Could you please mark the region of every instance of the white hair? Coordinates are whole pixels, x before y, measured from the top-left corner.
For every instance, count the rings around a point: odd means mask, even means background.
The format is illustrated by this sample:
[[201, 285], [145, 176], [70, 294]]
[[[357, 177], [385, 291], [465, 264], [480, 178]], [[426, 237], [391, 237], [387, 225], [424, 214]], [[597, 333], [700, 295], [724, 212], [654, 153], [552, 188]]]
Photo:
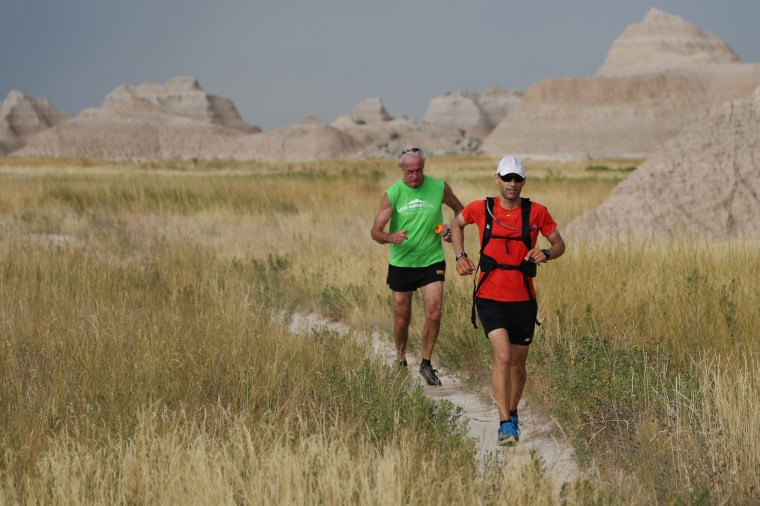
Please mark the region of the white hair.
[[399, 167], [403, 167], [403, 164], [406, 159], [412, 157], [419, 157], [422, 161], [424, 165], [426, 159], [424, 151], [419, 147], [415, 145], [409, 145], [401, 150], [398, 156], [398, 163]]

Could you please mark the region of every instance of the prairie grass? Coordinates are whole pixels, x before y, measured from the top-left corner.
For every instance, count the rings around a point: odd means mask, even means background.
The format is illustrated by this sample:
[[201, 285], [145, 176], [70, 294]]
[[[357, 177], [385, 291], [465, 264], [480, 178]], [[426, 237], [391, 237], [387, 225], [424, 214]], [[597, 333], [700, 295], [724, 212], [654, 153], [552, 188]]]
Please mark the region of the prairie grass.
[[[374, 361], [360, 340], [325, 331], [291, 335], [282, 315], [313, 311], [344, 322], [358, 334], [391, 329], [391, 298], [385, 282], [388, 250], [370, 241], [368, 232], [384, 189], [399, 177], [393, 161], [256, 164], [184, 160], [119, 163], [6, 159], [0, 165], [0, 503], [328, 503], [419, 504], [568, 503], [755, 503], [759, 497], [758, 346], [753, 330], [760, 327], [757, 308], [760, 253], [755, 243], [678, 238], [661, 242], [577, 242], [567, 236], [568, 254], [540, 268], [537, 283], [542, 321], [529, 361], [529, 399], [548, 408], [571, 436], [587, 477], [555, 494], [538, 458], [497, 460], [481, 470], [457, 409], [447, 403], [433, 403], [411, 388], [408, 376]], [[630, 161], [598, 160], [578, 162], [529, 161], [525, 195], [548, 206], [560, 226], [602, 202], [629, 171]], [[434, 358], [476, 383], [486, 384], [491, 358], [487, 340], [469, 324], [471, 279], [460, 279], [450, 268], [442, 330]], [[493, 160], [477, 157], [442, 157], [429, 160], [427, 174], [446, 178], [464, 203], [494, 193]], [[410, 345], [419, 346], [422, 317], [416, 303]], [[474, 230], [467, 229], [467, 250], [478, 251]]]

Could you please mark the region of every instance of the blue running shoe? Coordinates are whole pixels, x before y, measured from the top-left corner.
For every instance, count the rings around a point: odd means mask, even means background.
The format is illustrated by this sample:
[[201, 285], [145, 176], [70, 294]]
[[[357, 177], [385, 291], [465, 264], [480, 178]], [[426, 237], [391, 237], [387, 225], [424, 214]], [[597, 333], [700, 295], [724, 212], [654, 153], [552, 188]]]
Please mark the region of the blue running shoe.
[[523, 423], [515, 416], [510, 416], [510, 421], [514, 427], [516, 434], [516, 441], [519, 441], [520, 437], [520, 427]]
[[501, 424], [497, 432], [497, 444], [500, 446], [514, 446], [519, 440], [519, 432], [517, 428], [510, 419]]

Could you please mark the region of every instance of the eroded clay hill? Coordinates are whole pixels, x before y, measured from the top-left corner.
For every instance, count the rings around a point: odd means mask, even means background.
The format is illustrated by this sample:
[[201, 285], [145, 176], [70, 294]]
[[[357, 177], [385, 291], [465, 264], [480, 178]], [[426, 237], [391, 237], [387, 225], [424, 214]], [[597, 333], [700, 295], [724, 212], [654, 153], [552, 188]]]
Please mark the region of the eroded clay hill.
[[760, 239], [760, 123], [760, 87], [751, 96], [724, 103], [714, 115], [692, 125], [671, 140], [620, 184], [600, 207], [576, 218], [563, 231], [570, 237], [605, 238], [609, 237], [632, 238], [643, 236], [665, 237], [686, 234], [713, 238]]
[[426, 112], [423, 121], [451, 133], [462, 137], [481, 140], [486, 138], [500, 122], [504, 119], [520, 100], [522, 94], [499, 86], [494, 86], [480, 93], [470, 92], [449, 92], [434, 97], [429, 104]]
[[356, 139], [362, 146], [362, 156], [383, 157], [397, 153], [401, 147], [411, 144], [416, 144], [424, 147], [426, 151], [432, 154], [446, 154], [472, 151], [460, 135], [446, 130], [438, 126], [416, 121], [403, 115], [394, 117], [389, 114], [380, 98], [369, 98], [358, 103], [348, 115], [340, 116], [329, 124]]
[[261, 129], [242, 120], [232, 100], [205, 92], [196, 79], [189, 77], [177, 77], [165, 83], [144, 83], [137, 86], [125, 85], [119, 86], [106, 96], [104, 106], [133, 101], [135, 99], [143, 99], [162, 107], [168, 111], [177, 115], [249, 133], [260, 132]]
[[129, 100], [112, 101], [101, 107], [86, 109], [74, 118], [38, 134], [24, 147], [12, 153], [13, 156], [74, 157], [114, 159], [193, 157], [213, 148], [222, 138], [246, 135], [238, 130], [214, 125], [210, 123], [171, 113], [162, 107], [142, 98], [134, 98]]
[[652, 8], [641, 23], [629, 26], [616, 40], [595, 76], [586, 78], [556, 78], [540, 82], [529, 88], [513, 111], [503, 120], [485, 140], [483, 150], [494, 157], [506, 153], [562, 157], [606, 156], [643, 157], [651, 155], [667, 140], [675, 136], [686, 126], [704, 120], [728, 100], [749, 96], [760, 83], [760, 64], [742, 64], [732, 49], [715, 35], [700, 30], [679, 17]]
[[652, 8], [641, 22], [627, 27], [612, 45], [602, 65], [593, 77], [548, 79], [532, 86], [522, 95], [496, 86], [481, 93], [451, 92], [432, 98], [423, 121], [389, 114], [380, 98], [369, 98], [358, 103], [351, 112], [325, 124], [312, 117], [299, 124], [267, 132], [243, 121], [232, 100], [207, 93], [194, 78], [180, 77], [163, 84], [122, 85], [109, 93], [100, 107], [88, 109], [71, 120], [56, 112], [48, 102], [12, 93], [2, 104], [0, 119], [0, 155], [98, 157], [111, 159], [189, 157], [252, 160], [309, 160], [329, 158], [389, 157], [407, 144], [419, 144], [431, 155], [482, 152], [497, 158], [508, 152], [529, 157], [648, 157], [688, 126], [705, 122], [727, 101], [749, 96], [760, 83], [760, 63], [744, 64], [725, 42], [678, 17]]
[[148, 83], [134, 87], [120, 86], [107, 95], [102, 106], [84, 110], [74, 118], [54, 126], [30, 139], [26, 146], [12, 153], [13, 156], [83, 157], [110, 159], [196, 157], [204, 157], [208, 153], [218, 153], [220, 145], [230, 138], [258, 134], [260, 128], [244, 123], [231, 100], [206, 93], [194, 78], [176, 78], [165, 84]]
[[11, 91], [0, 104], [0, 155], [4, 155], [20, 148], [36, 135], [68, 119], [68, 115], [57, 110], [48, 100], [29, 96], [17, 91]]
[[[265, 132], [242, 124], [232, 103], [222, 109], [210, 107], [211, 103], [227, 103], [220, 99], [210, 101], [194, 79], [171, 80], [166, 86], [149, 83], [135, 87], [120, 87], [108, 94], [102, 106], [86, 110], [64, 124], [51, 128], [32, 139], [27, 146], [14, 152], [14, 156], [87, 157], [111, 159], [185, 158], [304, 161], [308, 160], [388, 156], [407, 144], [419, 144], [432, 154], [452, 153], [465, 149], [460, 139], [430, 125], [419, 123], [404, 117], [394, 118], [387, 113], [380, 99], [367, 99], [356, 106], [350, 115], [338, 118], [331, 124], [324, 124], [312, 117], [300, 124]], [[219, 111], [235, 112], [225, 115]]]

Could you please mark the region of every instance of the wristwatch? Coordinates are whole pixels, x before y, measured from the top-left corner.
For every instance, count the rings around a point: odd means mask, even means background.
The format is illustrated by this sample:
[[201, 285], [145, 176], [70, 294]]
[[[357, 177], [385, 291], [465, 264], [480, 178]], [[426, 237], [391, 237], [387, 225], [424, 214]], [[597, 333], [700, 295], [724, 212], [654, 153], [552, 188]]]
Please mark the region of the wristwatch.
[[551, 257], [551, 253], [550, 250], [546, 249], [542, 249], [541, 251], [543, 252], [547, 260]]
[[455, 258], [455, 262], [459, 260], [460, 258], [464, 257], [468, 257], [467, 253], [465, 252], [460, 252], [462, 253], [458, 253]]

